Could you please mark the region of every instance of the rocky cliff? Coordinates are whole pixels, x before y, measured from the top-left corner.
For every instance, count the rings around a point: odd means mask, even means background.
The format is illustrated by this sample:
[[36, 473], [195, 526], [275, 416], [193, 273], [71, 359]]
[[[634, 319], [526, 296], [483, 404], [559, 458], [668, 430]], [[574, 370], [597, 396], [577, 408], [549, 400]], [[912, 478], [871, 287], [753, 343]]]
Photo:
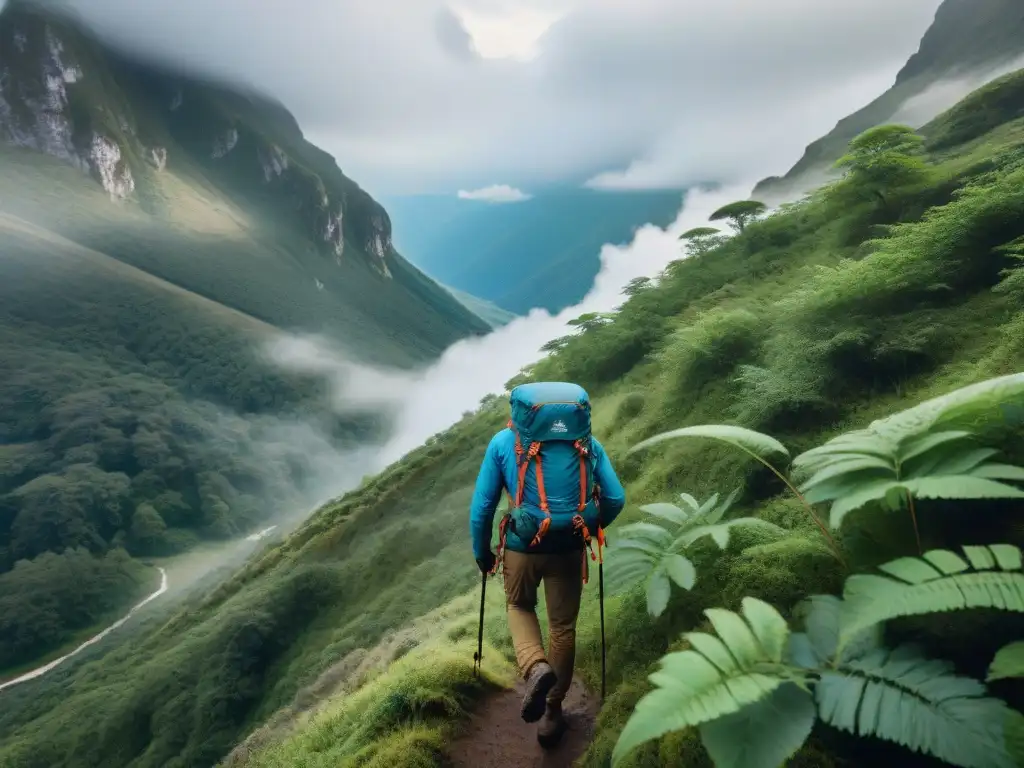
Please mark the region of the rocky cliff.
[[[969, 91], [1017, 66], [1024, 66], [1024, 4], [1017, 0], [945, 0], [937, 11], [932, 24], [923, 36], [918, 50], [899, 72], [892, 87], [863, 108], [841, 120], [831, 132], [810, 144], [801, 158], [784, 176], [764, 179], [755, 188], [753, 196], [773, 204], [815, 186], [831, 173], [831, 164], [842, 155], [849, 141], [867, 129], [891, 121], [910, 123], [918, 127], [955, 103]], [[906, 109], [915, 99], [931, 91], [932, 96], [912, 110]], [[951, 88], [931, 90], [944, 81], [951, 84]]]
[[363, 259], [383, 276], [390, 276], [389, 261], [395, 258], [388, 212], [340, 171], [331, 157], [307, 142], [293, 117], [282, 105], [259, 95], [190, 78], [129, 60], [106, 48], [72, 18], [43, 11], [24, 2], [14, 2], [0, 14], [0, 139], [12, 145], [44, 152], [84, 171], [106, 190], [113, 201], [126, 201], [155, 212], [154, 177], [167, 170], [199, 170], [231, 196], [270, 213], [312, 242], [319, 252], [334, 259]]

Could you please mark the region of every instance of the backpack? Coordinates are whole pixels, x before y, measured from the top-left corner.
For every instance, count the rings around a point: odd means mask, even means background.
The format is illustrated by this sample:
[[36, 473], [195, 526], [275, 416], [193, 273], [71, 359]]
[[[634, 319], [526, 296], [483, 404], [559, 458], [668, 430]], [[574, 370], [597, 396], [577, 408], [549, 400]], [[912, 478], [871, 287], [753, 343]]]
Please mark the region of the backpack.
[[[579, 456], [579, 503], [567, 526], [582, 537], [588, 548], [590, 543], [590, 526], [599, 527], [599, 521], [592, 517], [589, 527], [583, 515], [591, 499], [596, 498], [599, 491], [594, 481], [595, 460], [593, 455], [591, 437], [591, 408], [588, 393], [579, 385], [562, 382], [541, 382], [521, 385], [514, 388], [510, 395], [511, 417], [507, 426], [514, 432], [518, 480], [514, 495], [511, 489], [506, 489], [510, 503], [509, 516], [513, 521], [517, 535], [531, 539], [530, 547], [536, 547], [552, 527], [552, 516], [545, 490], [541, 456], [545, 446], [555, 443], [570, 443]], [[522, 508], [525, 480], [532, 465], [535, 475], [539, 507], [545, 516], [539, 521]]]

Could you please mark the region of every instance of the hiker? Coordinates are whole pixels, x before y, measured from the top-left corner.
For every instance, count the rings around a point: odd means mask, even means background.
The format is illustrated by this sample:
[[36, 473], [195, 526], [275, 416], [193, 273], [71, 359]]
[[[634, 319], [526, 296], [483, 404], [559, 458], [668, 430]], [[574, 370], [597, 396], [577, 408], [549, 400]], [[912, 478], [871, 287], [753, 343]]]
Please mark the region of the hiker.
[[[625, 493], [600, 443], [591, 436], [590, 402], [586, 391], [576, 384], [558, 382], [524, 384], [511, 390], [511, 418], [506, 428], [492, 437], [480, 467], [471, 504], [470, 525], [474, 558], [485, 577], [503, 567], [508, 620], [519, 670], [527, 684], [520, 715], [527, 722], [539, 722], [537, 736], [542, 746], [554, 746], [567, 728], [561, 708], [573, 676], [576, 627], [583, 586], [588, 577], [588, 551], [593, 558], [593, 537], [601, 544], [603, 528], [611, 524], [625, 505]], [[549, 625], [549, 654], [545, 654], [536, 609], [538, 586], [543, 580]], [[509, 508], [499, 526], [498, 557], [491, 551], [492, 523], [503, 489], [508, 494]]]

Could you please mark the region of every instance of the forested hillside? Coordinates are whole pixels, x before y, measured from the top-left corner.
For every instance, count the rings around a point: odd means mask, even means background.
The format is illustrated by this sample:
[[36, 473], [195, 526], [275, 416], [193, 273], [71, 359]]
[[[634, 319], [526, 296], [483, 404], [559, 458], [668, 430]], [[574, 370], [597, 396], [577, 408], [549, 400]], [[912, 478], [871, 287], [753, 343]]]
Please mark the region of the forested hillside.
[[267, 344], [285, 332], [323, 334], [356, 360], [406, 367], [427, 363], [458, 338], [487, 331], [488, 325], [393, 250], [386, 211], [338, 169], [332, 158], [308, 143], [285, 107], [255, 94], [183, 77], [126, 58], [102, 45], [74, 21], [14, 1], [0, 13], [0, 411], [0, 675], [57, 651], [157, 586], [159, 576], [136, 559], [174, 556], [202, 541], [221, 541], [250, 533], [272, 518], [283, 523], [359, 479], [362, 468], [345, 459], [347, 450], [386, 435], [387, 414], [337, 414], [324, 383], [281, 369], [265, 357]]
[[[844, 152], [847, 143], [863, 131], [880, 124], [911, 119], [899, 115], [919, 96], [926, 100], [914, 113], [926, 113], [921, 122], [951, 106], [958, 89], [973, 81], [991, 79], [1021, 64], [1024, 56], [1024, 7], [1016, 0], [944, 0], [937, 12], [933, 23], [922, 39], [919, 49], [899, 72], [892, 87], [869, 104], [841, 120], [831, 132], [810, 144], [801, 158], [784, 176], [765, 179], [758, 184], [753, 194], [769, 202], [787, 198], [822, 183], [825, 176], [833, 173], [832, 165]], [[944, 82], [950, 86], [945, 91], [928, 94], [933, 87], [941, 88]]]
[[[774, 766], [795, 750], [791, 765], [1012, 766], [1024, 695], [1010, 658], [983, 684], [996, 651], [1023, 637], [1020, 573], [1024, 338], [1020, 245], [1024, 240], [1024, 70], [988, 87], [929, 125], [923, 139], [906, 127], [884, 127], [850, 143], [843, 179], [758, 220], [715, 247], [682, 257], [629, 298], [609, 322], [592, 326], [516, 380], [565, 379], [581, 382], [594, 397], [595, 428], [626, 485], [629, 507], [609, 533], [607, 627], [609, 691], [585, 765], [659, 766]], [[507, 402], [495, 397], [392, 467], [325, 508], [188, 611], [182, 611], [151, 635], [90, 665], [11, 691], [0, 714], [0, 766], [22, 767], [206, 765], [222, 759], [235, 766], [434, 765], [480, 698], [511, 680], [501, 589], [489, 589], [483, 680], [473, 678], [479, 577], [469, 551], [465, 514], [487, 439], [507, 420]], [[686, 539], [693, 579], [623, 566], [621, 543], [638, 520], [669, 525], [674, 513], [641, 509], [651, 502], [722, 499], [735, 489], [725, 528]], [[830, 669], [817, 660], [836, 652], [835, 603], [823, 598], [805, 628], [801, 603], [810, 595], [842, 595], [845, 579], [901, 557], [912, 558], [889, 568], [885, 606], [862, 593], [861, 628], [885, 628], [887, 646], [915, 643], [891, 654], [874, 634]], [[717, 659], [718, 672], [706, 677], [712, 709], [686, 702], [690, 687], [659, 678], [661, 705], [633, 710], [655, 686], [647, 677], [665, 653], [696, 649]], [[601, 673], [596, 583], [587, 588], [578, 639], [580, 675], [596, 691]], [[808, 449], [958, 388], [1013, 374], [998, 384], [889, 419], [817, 452], [826, 473], [810, 481], [789, 479], [813, 463]], [[767, 434], [709, 428], [632, 454], [628, 449], [667, 429], [723, 423]], [[761, 682], [726, 696], [720, 677], [747, 673], [757, 663]], [[778, 675], [795, 675], [819, 692], [818, 705]], [[743, 607], [752, 624], [705, 609]], [[736, 656], [726, 652], [696, 632], [720, 633]], [[669, 676], [694, 658], [676, 654], [665, 665]], [[911, 588], [932, 579], [930, 602]], [[807, 651], [796, 660], [779, 661], [784, 648]], [[777, 687], [783, 696], [745, 710]], [[975, 576], [993, 587], [966, 593]], [[639, 541], [657, 555], [663, 540]]]

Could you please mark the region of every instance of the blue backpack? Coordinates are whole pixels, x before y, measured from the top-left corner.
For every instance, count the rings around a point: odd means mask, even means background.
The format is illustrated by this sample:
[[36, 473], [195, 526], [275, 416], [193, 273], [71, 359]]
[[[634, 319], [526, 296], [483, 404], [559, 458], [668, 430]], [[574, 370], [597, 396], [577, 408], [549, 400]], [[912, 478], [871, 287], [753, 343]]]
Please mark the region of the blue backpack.
[[[571, 445], [578, 455], [579, 500], [574, 514], [558, 513], [555, 530], [572, 530], [581, 536], [588, 547], [590, 543], [590, 527], [599, 527], [595, 505], [591, 507], [590, 526], [584, 516], [588, 503], [600, 493], [594, 481], [595, 460], [593, 456], [591, 438], [591, 408], [587, 391], [575, 384], [560, 382], [540, 382], [516, 386], [510, 394], [511, 416], [508, 426], [516, 436], [515, 452], [518, 470], [515, 493], [506, 488], [510, 498], [510, 514], [517, 536], [531, 540], [531, 547], [537, 546], [552, 527], [552, 515], [545, 490], [541, 456], [546, 446], [558, 443]], [[523, 507], [523, 489], [532, 463], [538, 496], [537, 502], [543, 516], [539, 521]]]

